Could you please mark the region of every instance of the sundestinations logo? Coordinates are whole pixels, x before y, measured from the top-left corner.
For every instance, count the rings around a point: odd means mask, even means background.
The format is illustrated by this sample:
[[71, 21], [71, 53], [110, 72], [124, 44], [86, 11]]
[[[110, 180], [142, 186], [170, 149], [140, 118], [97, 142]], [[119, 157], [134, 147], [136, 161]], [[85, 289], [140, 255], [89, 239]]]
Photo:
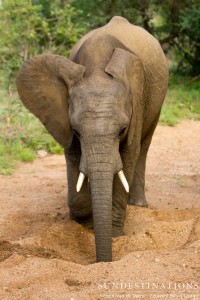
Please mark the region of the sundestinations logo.
[[198, 290], [200, 286], [198, 283], [187, 282], [187, 283], [172, 282], [164, 283], [144, 282], [137, 283], [136, 281], [135, 283], [129, 282], [99, 282], [97, 285], [99, 290]]
[[161, 282], [157, 283], [153, 282], [126, 282], [122, 281], [118, 282], [113, 282], [107, 281], [109, 282], [101, 282], [97, 283], [97, 287], [100, 292], [100, 298], [105, 299], [148, 299], [164, 299], [168, 300], [173, 299], [191, 299], [198, 300], [200, 295], [199, 292], [200, 284], [195, 282], [187, 282], [183, 283], [179, 282], [169, 282], [165, 283]]

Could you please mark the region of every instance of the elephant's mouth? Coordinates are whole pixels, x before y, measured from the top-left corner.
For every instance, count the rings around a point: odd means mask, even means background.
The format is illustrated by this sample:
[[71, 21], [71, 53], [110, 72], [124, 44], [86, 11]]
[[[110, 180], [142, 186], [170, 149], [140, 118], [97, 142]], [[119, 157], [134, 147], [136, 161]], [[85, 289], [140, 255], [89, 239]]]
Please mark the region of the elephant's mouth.
[[[129, 193], [129, 185], [125, 176], [123, 170], [120, 170], [118, 173], [118, 175], [120, 179], [123, 186], [127, 193]], [[85, 178], [85, 175], [81, 172], [80, 171], [76, 187], [76, 191], [79, 192], [80, 192], [81, 189]]]

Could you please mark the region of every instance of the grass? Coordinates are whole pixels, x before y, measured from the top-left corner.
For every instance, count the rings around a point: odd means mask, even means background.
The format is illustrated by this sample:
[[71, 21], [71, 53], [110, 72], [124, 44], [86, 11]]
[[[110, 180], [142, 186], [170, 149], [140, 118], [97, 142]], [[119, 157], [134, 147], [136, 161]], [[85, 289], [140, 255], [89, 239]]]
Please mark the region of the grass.
[[164, 125], [174, 126], [184, 119], [200, 120], [200, 80], [190, 84], [189, 85], [190, 79], [188, 78], [175, 77], [171, 76], [168, 90], [166, 99], [161, 112], [160, 123]]
[[184, 188], [185, 187], [185, 183], [183, 179], [180, 177], [182, 176], [180, 176], [176, 174], [176, 175], [173, 176], [173, 180], [174, 178], [177, 182], [180, 188]]
[[0, 91], [0, 174], [5, 175], [11, 175], [13, 170], [17, 165], [18, 161], [28, 162], [32, 162], [37, 156], [37, 150], [45, 150], [49, 153], [54, 154], [58, 153], [59, 154], [63, 153], [63, 149], [48, 133], [44, 127], [37, 118], [36, 118], [30, 113], [26, 109], [21, 103], [16, 94], [16, 93], [10, 97], [9, 97], [4, 87]]
[[[16, 94], [16, 93], [10, 96], [9, 97], [5, 87], [0, 89], [0, 174], [6, 175], [10, 175], [16, 166], [18, 161], [31, 162], [37, 157], [37, 151], [42, 149], [52, 154], [62, 154], [64, 149], [50, 136], [39, 120], [29, 113], [21, 103]], [[200, 80], [188, 85], [189, 79], [185, 78], [171, 76], [166, 100], [161, 113], [160, 122], [163, 125], [167, 125], [174, 126], [182, 120], [187, 119], [200, 120]]]

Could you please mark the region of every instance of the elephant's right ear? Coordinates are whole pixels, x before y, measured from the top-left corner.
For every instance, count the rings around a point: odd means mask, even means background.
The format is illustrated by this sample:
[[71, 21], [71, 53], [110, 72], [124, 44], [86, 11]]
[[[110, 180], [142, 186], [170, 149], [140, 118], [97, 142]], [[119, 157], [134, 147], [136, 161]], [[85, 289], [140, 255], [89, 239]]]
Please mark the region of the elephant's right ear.
[[145, 103], [143, 103], [144, 95], [144, 87], [145, 83], [144, 70], [142, 62], [139, 57], [127, 49], [115, 48], [111, 58], [105, 70], [105, 72], [111, 75], [115, 78], [122, 81], [126, 87], [130, 90], [132, 110], [132, 114], [127, 135], [127, 141], [129, 146], [133, 142], [133, 138], [137, 136], [139, 137], [141, 134], [143, 118], [143, 112]]
[[68, 111], [68, 89], [78, 81], [82, 79], [85, 69], [83, 66], [76, 64], [69, 60], [61, 56], [49, 54], [44, 55], [39, 55], [24, 63], [18, 74], [16, 82], [19, 95], [24, 104], [35, 116], [39, 118], [48, 131], [55, 139], [58, 142], [66, 149], [70, 146], [72, 139], [72, 131], [70, 125]]

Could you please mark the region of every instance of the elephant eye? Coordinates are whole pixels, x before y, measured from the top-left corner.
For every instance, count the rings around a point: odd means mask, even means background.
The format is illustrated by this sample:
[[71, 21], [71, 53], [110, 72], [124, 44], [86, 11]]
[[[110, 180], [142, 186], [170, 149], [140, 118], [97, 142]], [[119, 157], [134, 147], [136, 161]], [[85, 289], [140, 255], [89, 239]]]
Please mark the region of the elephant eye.
[[122, 127], [124, 128], [120, 131], [119, 136], [121, 136], [125, 133], [126, 129], [126, 125], [125, 127]]
[[77, 138], [80, 138], [80, 134], [77, 130], [73, 129], [73, 131]]

